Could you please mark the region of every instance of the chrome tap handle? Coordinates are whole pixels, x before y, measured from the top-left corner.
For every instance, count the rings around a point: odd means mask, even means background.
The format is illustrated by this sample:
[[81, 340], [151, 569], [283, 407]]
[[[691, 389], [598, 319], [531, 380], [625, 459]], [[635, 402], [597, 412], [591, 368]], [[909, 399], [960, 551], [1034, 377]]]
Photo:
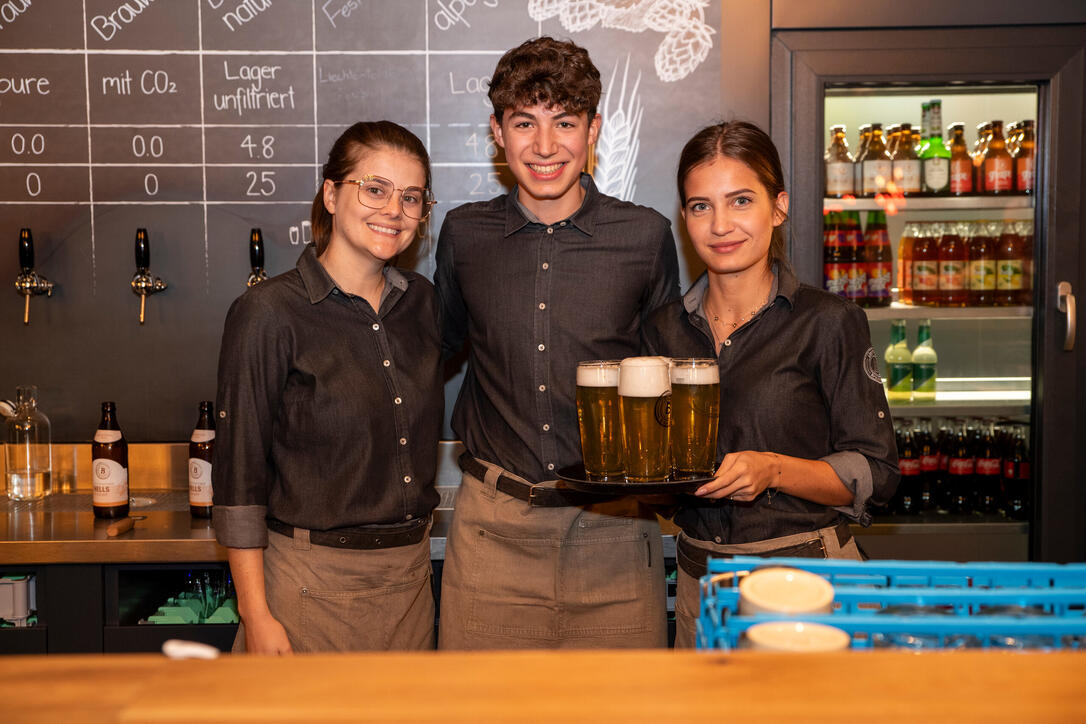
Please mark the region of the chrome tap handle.
[[18, 253], [21, 271], [15, 281], [16, 292], [24, 297], [24, 325], [29, 324], [29, 302], [31, 296], [44, 294], [51, 297], [54, 284], [34, 271], [34, 254], [32, 234], [30, 228], [21, 228], [20, 232]]
[[140, 310], [139, 319], [141, 326], [145, 320], [145, 308], [147, 296], [164, 290], [168, 287], [166, 282], [160, 278], [150, 274], [149, 269], [150, 252], [148, 235], [146, 229], [138, 228], [136, 232], [134, 252], [137, 270], [131, 282], [132, 291], [140, 297]]

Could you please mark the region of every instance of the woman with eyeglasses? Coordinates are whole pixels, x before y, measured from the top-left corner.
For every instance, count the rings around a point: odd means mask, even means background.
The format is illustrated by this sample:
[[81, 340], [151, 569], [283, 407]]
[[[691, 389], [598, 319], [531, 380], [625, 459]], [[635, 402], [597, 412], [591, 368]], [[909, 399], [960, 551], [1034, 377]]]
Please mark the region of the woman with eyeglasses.
[[431, 513], [440, 499], [434, 487], [437, 445], [443, 416], [442, 370], [434, 288], [422, 275], [392, 266], [397, 256], [411, 245], [432, 207], [428, 153], [419, 139], [400, 125], [381, 121], [354, 123], [332, 146], [312, 208], [313, 243], [304, 249], [294, 269], [252, 287], [233, 303], [226, 318], [219, 363], [217, 438], [213, 461], [214, 525], [219, 542], [227, 548], [242, 621], [233, 650], [268, 654], [344, 650], [433, 649], [434, 621], [429, 540]]

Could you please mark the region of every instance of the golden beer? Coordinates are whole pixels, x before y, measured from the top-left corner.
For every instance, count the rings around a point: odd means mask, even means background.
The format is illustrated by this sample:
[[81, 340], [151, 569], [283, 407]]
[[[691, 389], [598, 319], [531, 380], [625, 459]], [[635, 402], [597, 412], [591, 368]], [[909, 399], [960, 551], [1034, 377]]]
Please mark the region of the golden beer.
[[674, 359], [671, 364], [670, 375], [672, 392], [670, 438], [673, 463], [679, 476], [692, 477], [708, 476], [715, 472], [717, 434], [719, 418], [719, 369], [714, 359]]
[[622, 424], [622, 435], [627, 479], [633, 482], [644, 482], [666, 479], [670, 466], [668, 441], [670, 386], [668, 371], [669, 361], [661, 357], [636, 357], [623, 360], [620, 369], [619, 394]]
[[577, 369], [576, 402], [584, 467], [588, 480], [610, 481], [623, 479], [625, 471], [622, 441], [618, 391], [619, 375], [619, 362], [615, 361], [580, 362]]

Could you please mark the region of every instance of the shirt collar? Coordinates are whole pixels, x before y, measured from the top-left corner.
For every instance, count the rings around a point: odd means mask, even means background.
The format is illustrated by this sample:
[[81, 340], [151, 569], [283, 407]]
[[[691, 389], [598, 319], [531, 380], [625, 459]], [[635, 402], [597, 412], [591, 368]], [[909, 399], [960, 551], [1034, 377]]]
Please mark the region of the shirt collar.
[[[794, 308], [796, 294], [799, 287], [798, 281], [788, 264], [775, 263], [773, 267], [773, 279], [769, 299], [774, 300], [779, 297], [787, 301], [790, 307]], [[683, 305], [688, 314], [705, 317], [702, 308], [704, 298], [708, 289], [708, 271], [702, 273], [683, 296]]]
[[[316, 257], [315, 244], [308, 244], [300, 256], [296, 265], [305, 287], [311, 304], [315, 304], [325, 299], [337, 288], [335, 283]], [[405, 292], [408, 286], [408, 278], [395, 267], [387, 264], [383, 270], [386, 284], [382, 293], [381, 303], [394, 288]]]
[[[595, 228], [600, 194], [592, 178], [589, 174], [582, 172], [580, 176], [580, 183], [585, 192], [585, 196], [580, 207], [567, 220], [574, 226], [587, 235], [593, 235]], [[525, 226], [532, 223], [543, 224], [536, 215], [526, 208], [519, 200], [519, 186], [514, 186], [506, 198], [506, 218], [504, 235], [508, 236], [518, 231]]]

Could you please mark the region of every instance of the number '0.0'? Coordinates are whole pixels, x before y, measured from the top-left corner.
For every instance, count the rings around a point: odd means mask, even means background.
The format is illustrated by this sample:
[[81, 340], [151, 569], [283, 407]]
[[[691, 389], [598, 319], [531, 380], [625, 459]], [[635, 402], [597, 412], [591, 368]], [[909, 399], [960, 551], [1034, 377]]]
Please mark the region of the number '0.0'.
[[15, 132], [11, 138], [11, 149], [15, 155], [23, 155], [27, 154], [36, 155], [43, 155], [45, 148], [45, 138], [43, 134], [39, 133], [35, 133], [28, 139], [23, 133]]

